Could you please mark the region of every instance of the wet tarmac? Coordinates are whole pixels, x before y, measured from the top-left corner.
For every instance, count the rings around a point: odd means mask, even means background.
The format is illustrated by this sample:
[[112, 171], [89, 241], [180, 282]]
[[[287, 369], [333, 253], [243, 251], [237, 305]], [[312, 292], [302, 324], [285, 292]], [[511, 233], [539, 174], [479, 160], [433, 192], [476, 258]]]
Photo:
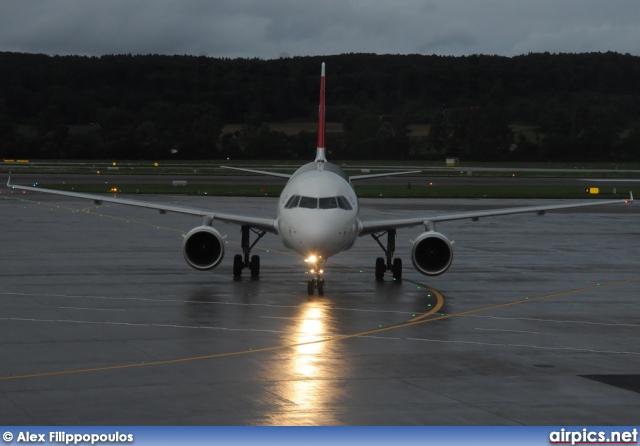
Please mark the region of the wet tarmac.
[[[227, 238], [225, 261], [212, 272], [191, 270], [181, 255], [182, 234], [200, 223], [197, 218], [114, 205], [97, 208], [87, 201], [33, 194], [10, 194], [5, 189], [0, 196], [0, 400], [0, 420], [7, 425], [636, 425], [640, 402], [637, 386], [640, 372], [640, 206], [614, 206], [578, 211], [502, 217], [439, 224], [437, 229], [455, 241], [453, 265], [446, 274], [430, 279], [414, 271], [408, 254], [418, 229], [398, 231], [397, 252], [405, 264], [403, 282], [374, 281], [374, 259], [382, 253], [371, 237], [361, 238], [353, 249], [328, 260], [325, 296], [307, 296], [303, 261], [268, 234], [253, 252], [261, 255], [261, 278], [232, 280], [232, 256], [240, 252], [238, 227], [220, 225]], [[364, 218], [381, 218], [521, 204], [502, 200], [379, 200], [362, 200]], [[154, 196], [148, 200], [261, 216], [274, 216], [276, 199]]]

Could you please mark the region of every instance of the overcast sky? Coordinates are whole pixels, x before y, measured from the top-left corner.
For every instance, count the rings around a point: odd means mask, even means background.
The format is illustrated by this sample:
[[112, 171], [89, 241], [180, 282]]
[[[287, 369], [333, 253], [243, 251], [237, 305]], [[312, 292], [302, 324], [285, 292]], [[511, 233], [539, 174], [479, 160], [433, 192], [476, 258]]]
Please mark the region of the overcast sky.
[[284, 56], [327, 55], [355, 52], [386, 54], [430, 54], [449, 55], [494, 54], [510, 56], [535, 52], [571, 52], [612, 51], [640, 55], [640, 0], [283, 0], [0, 0], [0, 51], [58, 54], [96, 55], [129, 53], [136, 54], [186, 54], [216, 57], [257, 57], [268, 59]]

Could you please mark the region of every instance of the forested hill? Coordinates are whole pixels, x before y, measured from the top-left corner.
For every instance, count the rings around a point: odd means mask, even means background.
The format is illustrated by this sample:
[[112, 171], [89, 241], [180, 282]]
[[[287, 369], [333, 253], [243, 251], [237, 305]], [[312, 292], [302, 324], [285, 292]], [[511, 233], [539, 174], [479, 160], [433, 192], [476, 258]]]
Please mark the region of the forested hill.
[[[320, 63], [327, 63], [327, 120], [343, 123], [344, 133], [330, 135], [326, 145], [335, 158], [431, 158], [449, 154], [476, 160], [640, 160], [640, 57], [611, 53], [567, 54], [537, 53], [514, 57], [486, 56], [449, 57], [439, 56], [351, 54], [321, 57], [299, 57], [271, 60], [149, 55], [143, 56], [119, 55], [92, 57], [0, 53], [0, 156], [7, 158], [117, 158], [121, 159], [216, 158], [308, 158], [315, 145], [315, 134], [272, 131], [267, 123], [291, 121], [313, 121], [317, 120]], [[408, 124], [429, 125], [429, 135], [418, 137], [409, 133]], [[240, 130], [223, 135], [224, 124], [242, 123]]]

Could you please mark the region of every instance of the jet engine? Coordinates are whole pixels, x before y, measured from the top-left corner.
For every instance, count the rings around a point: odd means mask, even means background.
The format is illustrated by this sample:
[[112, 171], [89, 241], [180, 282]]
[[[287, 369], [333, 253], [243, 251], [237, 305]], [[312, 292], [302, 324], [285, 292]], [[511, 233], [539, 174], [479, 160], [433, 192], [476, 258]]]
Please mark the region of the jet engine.
[[428, 276], [436, 276], [442, 274], [450, 267], [453, 257], [453, 251], [451, 242], [442, 234], [434, 231], [423, 232], [414, 242], [411, 255], [414, 267], [421, 273]]
[[210, 226], [200, 226], [194, 228], [184, 237], [183, 244], [183, 254], [188, 264], [192, 267], [198, 270], [208, 270], [214, 268], [219, 265], [224, 256], [224, 242], [223, 238], [217, 230]]

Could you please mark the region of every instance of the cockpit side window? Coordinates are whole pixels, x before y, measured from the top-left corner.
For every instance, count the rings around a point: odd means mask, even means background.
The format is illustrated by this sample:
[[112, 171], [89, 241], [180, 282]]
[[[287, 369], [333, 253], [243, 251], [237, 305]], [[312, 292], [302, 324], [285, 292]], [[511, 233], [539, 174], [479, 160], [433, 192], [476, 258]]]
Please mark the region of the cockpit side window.
[[336, 201], [336, 197], [326, 197], [322, 198], [319, 198], [319, 205], [320, 209], [334, 209], [338, 207]]
[[312, 209], [316, 209], [318, 206], [318, 199], [313, 197], [307, 197], [301, 196], [303, 197], [300, 197], [299, 207], [304, 208]]
[[286, 209], [289, 209], [297, 207], [300, 200], [300, 196], [298, 195], [294, 195], [288, 200], [285, 206]]
[[352, 210], [352, 207], [348, 201], [344, 196], [339, 196], [337, 197], [336, 197], [338, 204], [339, 208], [346, 210]]

